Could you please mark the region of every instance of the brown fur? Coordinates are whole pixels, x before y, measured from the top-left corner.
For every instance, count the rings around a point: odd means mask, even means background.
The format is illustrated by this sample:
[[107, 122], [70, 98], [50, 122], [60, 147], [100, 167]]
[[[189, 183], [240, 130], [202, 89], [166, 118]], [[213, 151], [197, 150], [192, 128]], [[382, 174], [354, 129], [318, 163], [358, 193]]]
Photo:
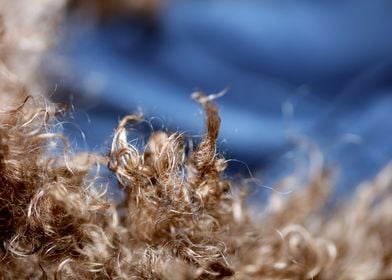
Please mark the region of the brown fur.
[[[13, 25], [13, 35], [8, 35], [13, 6], [3, 10], [3, 28], [0, 57], [1, 65], [0, 78], [2, 106], [0, 113], [0, 273], [1, 279], [23, 279], [28, 278], [63, 279], [220, 279], [225, 277], [235, 279], [392, 279], [392, 194], [392, 165], [388, 165], [373, 181], [361, 184], [354, 195], [340, 207], [326, 212], [325, 205], [328, 199], [332, 183], [330, 173], [315, 159], [305, 184], [289, 195], [273, 194], [261, 215], [256, 215], [244, 201], [240, 186], [223, 178], [227, 162], [216, 150], [220, 121], [217, 108], [209, 97], [197, 92], [194, 97], [204, 109], [206, 117], [206, 132], [195, 149], [187, 148], [183, 133], [155, 132], [142, 150], [132, 146], [127, 137], [127, 126], [142, 120], [142, 116], [129, 116], [121, 120], [115, 131], [110, 152], [107, 156], [88, 153], [75, 154], [63, 135], [54, 130], [58, 115], [63, 113], [62, 108], [35, 93], [38, 88], [44, 88], [33, 79], [39, 63], [28, 64], [23, 71], [17, 65], [26, 57], [38, 61], [42, 50], [20, 50], [18, 46], [23, 26]], [[124, 196], [123, 200], [111, 200], [105, 194], [106, 187], [99, 183], [97, 169], [106, 164], [117, 179]], [[62, 6], [47, 6], [39, 11], [43, 14], [57, 15]], [[284, 179], [279, 187], [282, 191], [296, 180], [294, 175]], [[51, 36], [32, 30], [45, 41], [49, 43]]]

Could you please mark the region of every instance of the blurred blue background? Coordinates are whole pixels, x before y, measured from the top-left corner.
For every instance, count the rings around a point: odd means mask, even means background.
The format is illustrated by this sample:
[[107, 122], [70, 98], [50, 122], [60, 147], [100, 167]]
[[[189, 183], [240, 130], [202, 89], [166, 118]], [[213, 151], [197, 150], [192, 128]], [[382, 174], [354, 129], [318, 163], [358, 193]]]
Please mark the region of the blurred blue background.
[[229, 158], [238, 159], [230, 164], [233, 171], [246, 171], [245, 162], [257, 177], [267, 173], [266, 181], [285, 173], [296, 163], [290, 160], [298, 150], [298, 139], [307, 138], [320, 148], [329, 164], [342, 170], [338, 184], [340, 192], [347, 192], [359, 182], [376, 174], [392, 157], [392, 1], [384, 0], [363, 1], [359, 0], [320, 1], [300, 0], [295, 1], [281, 0], [224, 0], [218, 1], [197, 0], [193, 1], [168, 1], [148, 20], [124, 14], [113, 17], [95, 25], [87, 24], [84, 18], [76, 15], [69, 17], [64, 27], [64, 36], [56, 52], [50, 59], [49, 73], [65, 96], [56, 98], [69, 99], [77, 108], [74, 120], [85, 134], [85, 141], [75, 135], [75, 142], [94, 150], [106, 150], [115, 126], [122, 116], [142, 110], [155, 129], [184, 130], [190, 135], [200, 135], [203, 130], [203, 118], [200, 108], [190, 97], [192, 91], [201, 90], [209, 94], [229, 89], [226, 95], [216, 100], [221, 110], [222, 125], [219, 149]]

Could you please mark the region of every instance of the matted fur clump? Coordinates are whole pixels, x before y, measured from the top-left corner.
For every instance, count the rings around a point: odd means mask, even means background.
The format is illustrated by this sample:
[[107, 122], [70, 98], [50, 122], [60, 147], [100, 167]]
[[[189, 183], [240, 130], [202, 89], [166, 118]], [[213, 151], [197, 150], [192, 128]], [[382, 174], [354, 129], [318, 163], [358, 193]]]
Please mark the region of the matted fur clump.
[[[0, 118], [0, 278], [8, 279], [223, 279], [392, 279], [392, 273], [392, 165], [388, 165], [373, 181], [361, 184], [354, 195], [339, 208], [327, 209], [326, 205], [332, 185], [329, 172], [321, 165], [310, 172], [307, 183], [289, 195], [273, 193], [260, 215], [244, 203], [245, 196], [236, 182], [224, 179], [224, 171], [228, 162], [215, 150], [220, 123], [217, 108], [209, 97], [197, 92], [194, 97], [204, 109], [206, 117], [206, 133], [195, 148], [187, 145], [183, 133], [154, 132], [144, 148], [133, 147], [127, 137], [127, 127], [142, 120], [142, 116], [128, 116], [121, 121], [115, 131], [109, 155], [99, 155], [91, 153], [74, 153], [66, 138], [56, 130], [59, 115], [63, 114], [63, 108], [36, 94], [39, 87], [32, 81], [38, 64], [31, 64], [26, 68], [30, 74], [22, 74], [17, 66], [18, 54], [11, 47], [16, 41], [9, 40], [5, 31], [1, 40], [1, 64], [0, 79], [2, 104]], [[116, 200], [106, 197], [98, 169], [105, 165], [116, 177], [124, 196]], [[283, 190], [293, 182], [293, 177], [288, 177], [277, 187]], [[22, 56], [20, 63], [26, 56], [39, 58], [39, 52], [33, 51]]]

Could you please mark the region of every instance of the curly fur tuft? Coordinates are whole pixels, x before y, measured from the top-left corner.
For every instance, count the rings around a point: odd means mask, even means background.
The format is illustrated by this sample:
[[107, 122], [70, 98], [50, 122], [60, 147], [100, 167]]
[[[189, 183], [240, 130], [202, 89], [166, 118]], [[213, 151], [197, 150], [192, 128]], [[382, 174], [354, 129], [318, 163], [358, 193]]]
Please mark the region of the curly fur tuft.
[[[143, 149], [131, 145], [127, 135], [127, 126], [142, 120], [142, 116], [128, 116], [121, 120], [115, 131], [109, 154], [73, 153], [67, 139], [53, 129], [64, 109], [35, 93], [38, 85], [34, 81], [38, 63], [30, 63], [23, 71], [17, 66], [26, 56], [34, 61], [39, 60], [40, 52], [36, 48], [20, 50], [23, 42], [20, 24], [12, 24], [13, 2], [2, 3], [0, 63], [0, 97], [3, 101], [0, 116], [0, 278], [5, 279], [41, 278], [46, 279], [302, 279], [392, 279], [392, 194], [392, 164], [388, 165], [373, 181], [361, 184], [353, 197], [337, 209], [325, 211], [332, 183], [329, 172], [321, 165], [310, 173], [306, 184], [287, 197], [274, 193], [269, 200], [262, 215], [256, 215], [244, 201], [246, 197], [235, 182], [225, 179], [224, 174], [227, 162], [216, 150], [220, 121], [218, 109], [209, 97], [197, 92], [194, 97], [204, 109], [206, 117], [206, 132], [195, 149], [187, 146], [182, 133], [154, 132]], [[105, 195], [95, 171], [104, 164], [115, 176], [124, 195], [122, 200], [111, 200]], [[36, 0], [40, 9], [24, 7], [26, 13], [34, 11], [39, 14], [34, 18], [41, 22], [41, 16], [58, 15], [63, 6]], [[42, 42], [51, 43], [45, 32], [36, 31], [28, 38], [39, 37]], [[291, 182], [292, 177], [287, 177], [280, 185], [281, 190]]]

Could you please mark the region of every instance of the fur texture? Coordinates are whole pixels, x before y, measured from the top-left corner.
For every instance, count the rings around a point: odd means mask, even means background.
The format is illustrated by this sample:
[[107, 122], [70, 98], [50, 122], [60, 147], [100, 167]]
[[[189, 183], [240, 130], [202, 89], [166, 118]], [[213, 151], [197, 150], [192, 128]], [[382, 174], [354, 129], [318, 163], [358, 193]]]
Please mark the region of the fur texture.
[[[141, 116], [132, 115], [123, 119], [115, 130], [109, 155], [98, 155], [91, 153], [73, 153], [67, 139], [54, 129], [64, 109], [36, 93], [44, 87], [35, 80], [40, 54], [46, 49], [25, 48], [23, 33], [30, 24], [42, 23], [42, 17], [47, 20], [45, 30], [52, 30], [62, 8], [51, 1], [36, 1], [36, 4], [23, 5], [21, 9], [28, 15], [36, 11], [35, 22], [25, 23], [11, 21], [17, 1], [2, 2], [1, 65], [0, 77], [2, 106], [0, 115], [0, 275], [2, 279], [42, 278], [47, 279], [321, 279], [392, 279], [392, 194], [392, 165], [388, 165], [373, 181], [361, 184], [354, 195], [339, 208], [325, 209], [332, 183], [328, 170], [316, 159], [304, 185], [289, 195], [273, 193], [260, 216], [244, 203], [245, 195], [237, 183], [224, 178], [227, 161], [215, 151], [220, 122], [217, 108], [209, 97], [197, 92], [193, 97], [203, 107], [206, 117], [206, 132], [195, 149], [188, 145], [182, 133], [154, 132], [143, 149], [132, 146], [127, 136], [127, 127], [142, 120]], [[106, 186], [101, 183], [98, 168], [106, 165], [116, 178], [123, 195], [122, 199], [112, 200], [105, 195]], [[29, 38], [39, 38], [42, 44], [50, 46], [52, 35], [33, 27]], [[285, 178], [278, 187], [281, 191], [294, 182], [295, 176]], [[37, 63], [26, 64], [23, 72], [19, 66], [26, 58]]]

